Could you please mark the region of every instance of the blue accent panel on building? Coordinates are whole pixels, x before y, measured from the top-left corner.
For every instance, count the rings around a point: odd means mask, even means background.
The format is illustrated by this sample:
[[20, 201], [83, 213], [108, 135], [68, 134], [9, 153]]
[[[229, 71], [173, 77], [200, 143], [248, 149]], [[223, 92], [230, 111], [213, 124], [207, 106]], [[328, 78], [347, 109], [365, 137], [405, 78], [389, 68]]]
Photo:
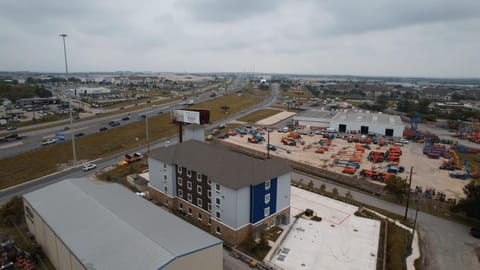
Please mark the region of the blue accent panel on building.
[[[276, 212], [277, 188], [277, 178], [275, 178], [270, 180], [270, 186], [269, 190], [265, 189], [265, 183], [262, 183], [255, 186], [250, 186], [250, 223], [255, 223], [265, 218], [265, 208], [270, 206], [270, 215]], [[265, 196], [268, 192], [270, 195], [270, 200], [266, 205], [265, 200]]]

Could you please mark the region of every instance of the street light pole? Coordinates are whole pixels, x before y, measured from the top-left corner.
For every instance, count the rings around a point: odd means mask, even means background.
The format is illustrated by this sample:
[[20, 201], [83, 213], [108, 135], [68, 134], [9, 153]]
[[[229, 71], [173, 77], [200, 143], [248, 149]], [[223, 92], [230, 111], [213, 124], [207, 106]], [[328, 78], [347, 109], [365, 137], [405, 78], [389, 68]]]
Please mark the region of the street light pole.
[[[73, 166], [77, 165], [76, 164], [76, 153], [75, 140], [73, 124], [72, 109], [71, 103], [71, 99], [69, 96], [69, 115], [70, 119], [71, 135], [72, 144], [73, 154]], [[65, 67], [66, 76], [67, 84], [67, 89], [68, 87], [68, 73], [67, 56], [66, 51], [65, 38], [68, 36], [65, 34], [60, 34], [63, 40], [64, 53]]]
[[148, 115], [149, 114], [145, 113], [146, 129], [146, 133], [147, 149], [148, 154], [149, 152], [149, 128], [148, 119]]
[[406, 221], [408, 212], [409, 205], [409, 201], [411, 190], [412, 177], [413, 171], [413, 167], [411, 167], [410, 174], [409, 184], [407, 192], [407, 199], [405, 213], [404, 218]]

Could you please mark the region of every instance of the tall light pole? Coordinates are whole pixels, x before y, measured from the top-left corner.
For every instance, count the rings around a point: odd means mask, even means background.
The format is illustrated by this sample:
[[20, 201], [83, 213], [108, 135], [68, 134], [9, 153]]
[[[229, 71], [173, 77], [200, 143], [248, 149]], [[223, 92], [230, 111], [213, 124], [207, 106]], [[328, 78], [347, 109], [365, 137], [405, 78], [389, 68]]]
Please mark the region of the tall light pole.
[[149, 152], [149, 131], [148, 118], [148, 114], [146, 111], [145, 115], [146, 127], [146, 135], [147, 149], [148, 154]]
[[[70, 119], [71, 135], [72, 144], [73, 152], [73, 166], [77, 165], [76, 164], [76, 155], [75, 138], [74, 134], [73, 121], [71, 103], [71, 99], [69, 96], [69, 113]], [[67, 89], [68, 87], [68, 73], [67, 56], [66, 51], [65, 38], [68, 36], [65, 34], [61, 34], [58, 36], [61, 36], [63, 40], [64, 53], [65, 67], [66, 76], [67, 84]]]

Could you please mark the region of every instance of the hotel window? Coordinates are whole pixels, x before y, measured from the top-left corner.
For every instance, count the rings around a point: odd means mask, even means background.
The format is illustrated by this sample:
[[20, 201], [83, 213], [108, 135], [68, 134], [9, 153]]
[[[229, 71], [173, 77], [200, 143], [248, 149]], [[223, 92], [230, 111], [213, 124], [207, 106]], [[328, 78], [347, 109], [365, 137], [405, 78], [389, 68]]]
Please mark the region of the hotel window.
[[198, 173], [197, 174], [197, 178], [196, 176], [197, 180], [197, 181], [201, 182], [202, 180], [202, 174]]
[[202, 207], [202, 199], [201, 198], [197, 198], [197, 205], [200, 207]]
[[202, 193], [202, 186], [197, 186], [197, 193], [201, 195]]
[[220, 198], [216, 198], [216, 203], [217, 207], [220, 207], [221, 203]]
[[163, 163], [163, 168], [166, 169], [167, 168], [166, 163]]
[[216, 233], [220, 235], [221, 233], [221, 231], [220, 226], [217, 226], [216, 229]]
[[208, 221], [208, 225], [211, 225], [211, 218], [209, 218]]
[[188, 193], [187, 194], [187, 200], [190, 202], [192, 202], [192, 194]]
[[265, 204], [268, 204], [270, 201], [270, 194], [268, 193], [269, 194], [265, 194]]
[[188, 208], [188, 214], [191, 215], [192, 215], [192, 209], [190, 208]]
[[270, 179], [269, 181], [268, 179], [265, 183], [265, 188], [266, 190], [270, 189], [271, 183]]
[[270, 215], [270, 207], [266, 207], [265, 209], [264, 207], [264, 216], [266, 217]]
[[169, 204], [169, 203], [168, 199], [165, 199], [165, 206], [168, 206]]
[[167, 179], [167, 175], [165, 173], [164, 175], [164, 181], [168, 180]]
[[168, 187], [166, 185], [164, 188], [164, 192], [167, 193], [168, 193]]
[[221, 219], [221, 215], [220, 211], [216, 211], [216, 217], [219, 221]]
[[190, 177], [192, 176], [191, 170], [189, 169], [187, 169], [187, 176]]
[[208, 198], [211, 198], [211, 190], [208, 190]]
[[179, 205], [179, 209], [182, 210], [183, 210], [183, 204], [181, 202]]
[[181, 186], [183, 185], [183, 182], [181, 177], [178, 177], [177, 180], [178, 185]]
[[177, 166], [177, 172], [181, 174], [182, 172], [182, 167], [181, 166]]
[[219, 192], [220, 192], [220, 186], [221, 185], [217, 184], [215, 186], [216, 191]]
[[211, 185], [211, 180], [208, 180], [207, 183], [210, 187]]
[[183, 199], [183, 190], [179, 189], [178, 189], [177, 193], [178, 197], [182, 197]]
[[192, 189], [192, 185], [191, 181], [187, 181], [187, 187], [190, 191]]
[[210, 213], [211, 213], [211, 203], [208, 203], [208, 208], [207, 208]]
[[202, 214], [200, 211], [198, 214], [198, 220], [202, 221]]

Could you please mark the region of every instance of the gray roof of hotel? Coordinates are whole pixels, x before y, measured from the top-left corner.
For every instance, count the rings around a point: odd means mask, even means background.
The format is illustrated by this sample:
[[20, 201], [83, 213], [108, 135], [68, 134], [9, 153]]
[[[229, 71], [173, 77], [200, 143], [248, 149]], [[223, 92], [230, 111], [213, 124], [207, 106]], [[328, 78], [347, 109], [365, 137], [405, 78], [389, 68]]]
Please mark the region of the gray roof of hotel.
[[217, 182], [232, 189], [237, 190], [247, 186], [259, 184], [263, 182], [293, 171], [284, 160], [276, 157], [266, 160], [261, 160], [235, 152], [222, 145], [214, 144], [208, 144], [194, 140], [190, 140], [185, 142], [156, 150], [150, 153], [149, 157], [169, 164], [176, 164], [212, 177], [212, 181]]
[[176, 258], [213, 246], [222, 244], [222, 241], [184, 221], [140, 197], [118, 184], [97, 183], [85, 178], [79, 178], [62, 181], [24, 195], [25, 199], [35, 210], [80, 262], [88, 269], [161, 269]]
[[403, 125], [400, 116], [394, 115], [388, 115], [388, 114], [369, 112], [371, 113], [363, 112], [338, 112], [332, 119], [333, 121], [344, 122], [357, 122], [375, 124], [375, 123], [379, 124], [392, 125]]

